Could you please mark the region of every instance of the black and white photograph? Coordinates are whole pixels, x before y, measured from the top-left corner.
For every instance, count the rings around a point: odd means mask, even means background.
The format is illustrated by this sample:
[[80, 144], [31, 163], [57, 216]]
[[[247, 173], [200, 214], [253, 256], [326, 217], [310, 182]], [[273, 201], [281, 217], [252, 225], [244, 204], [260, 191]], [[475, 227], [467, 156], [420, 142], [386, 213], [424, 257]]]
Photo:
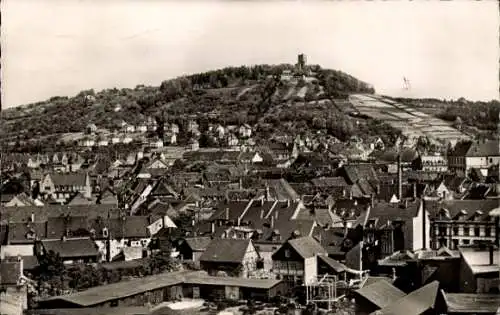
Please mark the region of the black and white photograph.
[[0, 51], [0, 315], [453, 315], [500, 314], [500, 5], [499, 1], [237, 0], [1, 0]]

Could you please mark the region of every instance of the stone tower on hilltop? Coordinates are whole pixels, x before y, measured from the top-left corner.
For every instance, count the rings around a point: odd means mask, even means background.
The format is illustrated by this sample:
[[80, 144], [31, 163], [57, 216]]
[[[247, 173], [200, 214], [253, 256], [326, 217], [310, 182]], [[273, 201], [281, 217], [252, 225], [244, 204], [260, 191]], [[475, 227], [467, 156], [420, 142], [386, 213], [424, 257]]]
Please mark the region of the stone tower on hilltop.
[[298, 57], [297, 70], [298, 72], [302, 72], [306, 70], [305, 69], [307, 61], [307, 56], [304, 54], [299, 54]]

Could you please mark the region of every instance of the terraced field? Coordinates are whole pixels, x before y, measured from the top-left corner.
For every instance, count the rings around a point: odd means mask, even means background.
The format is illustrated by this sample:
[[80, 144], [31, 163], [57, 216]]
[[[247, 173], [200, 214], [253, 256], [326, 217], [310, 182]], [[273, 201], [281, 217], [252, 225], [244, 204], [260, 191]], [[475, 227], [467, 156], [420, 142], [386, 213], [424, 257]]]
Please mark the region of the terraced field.
[[384, 122], [402, 131], [404, 135], [411, 139], [423, 136], [445, 143], [448, 142], [455, 143], [462, 139], [469, 139], [470, 136], [456, 129], [448, 122], [443, 120], [421, 112], [416, 109], [403, 104], [392, 101], [379, 96], [366, 95], [362, 94], [350, 95], [349, 101], [352, 105], [359, 113]]

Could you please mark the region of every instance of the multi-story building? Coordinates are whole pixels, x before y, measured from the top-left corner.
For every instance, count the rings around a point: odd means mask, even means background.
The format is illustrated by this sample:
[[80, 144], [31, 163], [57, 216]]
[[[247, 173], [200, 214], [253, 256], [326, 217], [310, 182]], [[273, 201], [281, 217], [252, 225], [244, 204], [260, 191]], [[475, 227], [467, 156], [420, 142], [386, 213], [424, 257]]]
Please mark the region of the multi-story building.
[[487, 200], [445, 200], [437, 202], [425, 201], [426, 207], [430, 214], [431, 238], [431, 248], [436, 249], [445, 246], [451, 249], [456, 249], [462, 245], [477, 244], [485, 242], [494, 242], [498, 233], [498, 226], [495, 226], [495, 218], [490, 216], [489, 212], [498, 206], [498, 200], [492, 199]]
[[489, 168], [494, 165], [498, 165], [500, 162], [500, 145], [499, 140], [482, 140], [484, 141], [472, 142], [459, 142], [448, 156], [448, 160], [449, 168], [453, 170], [459, 170], [467, 173], [472, 169], [479, 169], [485, 177]]
[[435, 153], [433, 154], [429, 154], [421, 155], [422, 169], [423, 171], [430, 172], [437, 172], [441, 173], [449, 171], [448, 170], [448, 159], [443, 155], [439, 153]]

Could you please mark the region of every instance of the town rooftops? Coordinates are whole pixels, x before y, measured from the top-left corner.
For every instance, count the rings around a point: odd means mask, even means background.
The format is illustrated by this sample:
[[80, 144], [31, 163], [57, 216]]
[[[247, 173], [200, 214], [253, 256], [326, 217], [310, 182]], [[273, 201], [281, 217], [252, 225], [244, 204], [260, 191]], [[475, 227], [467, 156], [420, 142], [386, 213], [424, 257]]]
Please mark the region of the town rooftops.
[[500, 156], [500, 145], [499, 140], [486, 140], [484, 141], [480, 141], [472, 143], [472, 144], [467, 151], [466, 156], [467, 157], [481, 157]]
[[459, 313], [466, 314], [483, 314], [481, 313], [495, 314], [500, 306], [500, 295], [496, 294], [475, 294], [453, 293], [446, 293], [443, 291], [441, 291], [445, 301], [448, 313], [452, 313], [455, 314]]
[[368, 216], [366, 219], [366, 223], [369, 224], [370, 220], [374, 220], [375, 228], [385, 226], [388, 222], [399, 221], [407, 221], [415, 218], [418, 214], [420, 206], [420, 202], [421, 201], [417, 200], [412, 202], [408, 202], [407, 205], [396, 203], [376, 202], [373, 207], [367, 210]]
[[101, 205], [77, 205], [73, 206], [47, 205], [39, 207], [37, 206], [15, 207], [0, 207], [0, 213], [2, 220], [6, 220], [10, 222], [29, 222], [34, 215], [35, 222], [46, 221], [48, 217], [56, 217], [61, 215], [80, 216], [84, 214], [89, 217], [107, 216], [109, 211], [110, 217], [115, 217], [119, 215], [119, 211], [114, 205], [99, 204]]
[[86, 173], [71, 173], [67, 174], [51, 173], [53, 174], [48, 174], [56, 187], [61, 186], [85, 186], [86, 182]]
[[375, 312], [371, 313], [371, 315], [399, 315], [403, 314], [412, 315], [418, 315], [423, 314], [429, 310], [434, 308], [439, 288], [439, 281], [434, 281], [418, 289]]
[[479, 215], [483, 220], [488, 218], [490, 211], [498, 207], [498, 200], [492, 199], [487, 199], [483, 200], [444, 200], [440, 202], [426, 202], [426, 209], [429, 213], [432, 218], [437, 218], [439, 215], [441, 210], [445, 209], [449, 215], [450, 219], [456, 218], [459, 213], [463, 212], [464, 219], [470, 219], [475, 216]]
[[404, 297], [406, 294], [388, 282], [384, 280], [380, 280], [371, 284], [363, 286], [363, 287], [355, 291], [359, 295], [366, 299], [379, 308], [383, 308]]
[[200, 260], [201, 261], [225, 263], [241, 263], [250, 244], [252, 240], [246, 239], [232, 239], [220, 238], [212, 240], [210, 244], [207, 247], [204, 253], [201, 255]]
[[150, 308], [146, 306], [129, 306], [125, 307], [113, 307], [109, 308], [95, 307], [84, 308], [56, 309], [36, 309], [24, 311], [26, 315], [150, 315], [151, 313]]
[[305, 236], [293, 239], [290, 239], [288, 242], [293, 249], [304, 259], [316, 256], [317, 255], [326, 254], [326, 250], [311, 236]]
[[499, 273], [500, 255], [500, 251], [497, 249], [493, 249], [493, 263], [490, 263], [490, 254], [489, 249], [483, 249], [471, 247], [460, 247], [459, 250], [461, 255], [466, 263], [474, 274], [489, 273]]
[[94, 257], [98, 255], [98, 251], [94, 242], [89, 238], [69, 238], [64, 240], [43, 240], [42, 243], [43, 246], [47, 252], [54, 251], [52, 252], [59, 254], [63, 258], [90, 257]]
[[120, 299], [171, 286], [183, 284], [222, 286], [231, 286], [252, 288], [259, 289], [269, 289], [275, 286], [281, 282], [280, 280], [266, 279], [254, 279], [230, 277], [212, 277], [203, 272], [183, 271], [179, 271], [149, 276], [91, 288], [84, 291], [74, 293], [66, 295], [51, 297], [40, 301], [43, 307], [43, 302], [56, 301], [65, 301], [80, 307], [90, 307], [111, 301]]

